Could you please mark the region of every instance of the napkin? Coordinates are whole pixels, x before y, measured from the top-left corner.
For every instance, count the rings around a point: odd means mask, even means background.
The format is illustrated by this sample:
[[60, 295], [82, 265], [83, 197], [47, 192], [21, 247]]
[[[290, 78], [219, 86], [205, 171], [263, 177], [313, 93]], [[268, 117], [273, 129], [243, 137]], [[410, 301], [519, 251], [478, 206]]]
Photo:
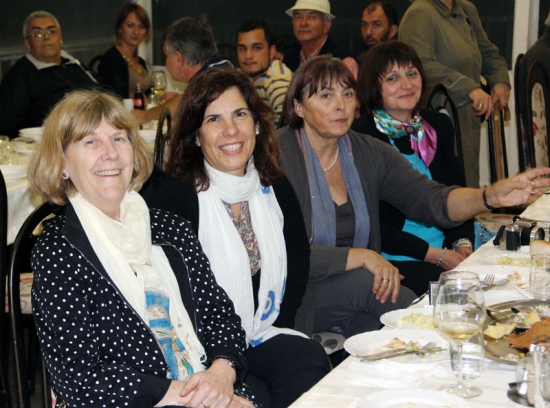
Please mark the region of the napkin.
[[444, 378], [448, 376], [443, 368], [437, 363], [429, 363], [409, 364], [394, 362], [386, 359], [371, 363], [351, 362], [347, 370], [345, 376], [352, 384], [357, 385], [386, 388], [413, 388], [421, 385], [425, 378], [434, 377]]
[[539, 221], [546, 222], [550, 221], [550, 195], [544, 194], [528, 207], [520, 216], [523, 218]]

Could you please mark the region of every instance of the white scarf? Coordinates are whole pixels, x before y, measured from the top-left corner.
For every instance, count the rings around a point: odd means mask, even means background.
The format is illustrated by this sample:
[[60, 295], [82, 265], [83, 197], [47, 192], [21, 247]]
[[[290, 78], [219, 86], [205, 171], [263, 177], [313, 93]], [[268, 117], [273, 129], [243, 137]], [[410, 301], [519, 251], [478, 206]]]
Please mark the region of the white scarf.
[[[117, 288], [146, 324], [149, 325], [146, 308], [145, 290], [149, 282], [156, 282], [155, 287], [167, 294], [170, 300], [170, 319], [181, 341], [190, 345], [190, 362], [195, 372], [204, 371], [201, 361], [205, 361], [205, 351], [196, 334], [189, 316], [183, 304], [177, 280], [169, 262], [161, 246], [152, 246], [149, 211], [142, 197], [134, 191], [126, 192], [121, 204], [121, 222], [115, 221], [89, 202], [79, 193], [69, 198], [95, 253]], [[162, 281], [161, 287], [157, 284]]]
[[[272, 326], [279, 314], [287, 276], [287, 261], [283, 227], [284, 219], [272, 187], [262, 187], [251, 157], [248, 164], [246, 174], [242, 177], [235, 176], [218, 171], [204, 161], [210, 182], [209, 190], [198, 193], [199, 207], [199, 239], [203, 249], [209, 260], [218, 284], [223, 287], [235, 305], [236, 313], [240, 316], [246, 335], [247, 342], [255, 346], [280, 333], [304, 335], [293, 330], [276, 328]], [[232, 204], [248, 201], [253, 229], [257, 238], [261, 259], [261, 280], [258, 295], [258, 310], [254, 314], [254, 301], [249, 259], [247, 251], [238, 232], [226, 210], [222, 201]]]

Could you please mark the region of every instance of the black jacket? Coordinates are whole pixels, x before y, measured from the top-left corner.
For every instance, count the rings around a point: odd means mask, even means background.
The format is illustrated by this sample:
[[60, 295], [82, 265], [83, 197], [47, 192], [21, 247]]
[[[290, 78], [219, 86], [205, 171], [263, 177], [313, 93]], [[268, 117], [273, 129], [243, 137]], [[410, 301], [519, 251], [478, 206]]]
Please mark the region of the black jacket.
[[[129, 98], [129, 69], [128, 64], [117, 49], [113, 46], [106, 53], [102, 55], [98, 68], [98, 72], [100, 83], [109, 87], [122, 99]], [[140, 57], [138, 57], [140, 65], [147, 71], [146, 62]]]
[[[72, 206], [68, 204], [64, 214], [47, 223], [33, 250], [31, 262], [34, 273], [32, 297], [34, 317], [45, 360], [59, 404], [62, 400], [72, 407], [152, 407], [165, 395], [171, 380], [166, 378], [167, 364], [152, 332], [117, 289], [101, 264], [88, 239]], [[216, 356], [225, 355], [237, 363], [237, 387], [234, 392], [245, 396], [248, 392], [241, 384], [246, 372], [246, 363], [242, 355], [245, 349], [245, 334], [231, 302], [222, 288], [217, 285], [205, 257], [189, 223], [177, 216], [160, 210], [150, 210], [152, 244], [162, 246], [176, 276], [184, 305], [189, 314], [197, 334], [206, 351], [208, 367]]]
[[79, 64], [71, 63], [64, 59], [61, 64], [39, 70], [24, 56], [13, 65], [2, 79], [0, 86], [0, 134], [7, 135], [11, 138], [18, 136], [19, 129], [42, 126], [42, 122], [56, 103], [68, 92], [75, 89], [89, 88], [97, 86]]
[[[342, 59], [349, 57], [356, 59], [355, 54], [351, 51], [341, 46], [332, 40], [329, 36], [321, 49], [318, 55], [330, 54], [334, 57]], [[297, 70], [300, 65], [300, 55], [301, 47], [297, 47], [290, 50], [285, 54], [283, 61], [288, 68], [294, 72]]]
[[[287, 255], [287, 277], [283, 301], [281, 302], [279, 315], [274, 323], [275, 327], [294, 328], [295, 318], [296, 313], [301, 304], [306, 288], [309, 275], [309, 266], [310, 249], [302, 213], [293, 187], [285, 176], [273, 185], [274, 192], [284, 217], [283, 233]], [[165, 176], [157, 169], [140, 192], [150, 208], [158, 208], [175, 213], [189, 220], [197, 234], [199, 230], [199, 208], [198, 197], [193, 187], [188, 183], [179, 179]]]

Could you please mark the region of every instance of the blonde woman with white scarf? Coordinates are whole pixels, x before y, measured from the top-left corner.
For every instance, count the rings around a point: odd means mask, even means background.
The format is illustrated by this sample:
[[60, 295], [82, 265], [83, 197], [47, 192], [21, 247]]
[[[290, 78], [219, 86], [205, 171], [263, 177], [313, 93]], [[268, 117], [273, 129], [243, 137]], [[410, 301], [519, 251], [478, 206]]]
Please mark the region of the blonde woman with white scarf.
[[152, 156], [138, 135], [135, 120], [115, 97], [95, 91], [77, 91], [66, 96], [53, 110], [45, 122], [43, 138], [31, 160], [29, 168], [29, 181], [33, 190], [49, 201], [66, 206], [63, 213], [47, 223], [34, 248], [31, 263], [34, 271], [33, 312], [43, 353], [59, 406], [63, 403], [73, 407], [157, 407], [166, 406], [246, 408], [255, 407], [253, 395], [243, 383], [247, 368], [244, 358], [245, 335], [231, 302], [222, 288], [217, 285], [206, 258], [189, 223], [178, 216], [159, 210], [150, 210], [137, 192], [152, 170]]
[[309, 275], [309, 247], [299, 203], [289, 182], [282, 173], [279, 163], [280, 155], [271, 124], [271, 109], [260, 99], [247, 75], [237, 71], [213, 69], [199, 75], [191, 81], [180, 104], [170, 143], [170, 151], [165, 174], [155, 174], [141, 193], [150, 206], [174, 212], [190, 220], [209, 259], [217, 281], [227, 292], [232, 301], [245, 329], [248, 348], [245, 353], [251, 371], [246, 381], [264, 407], [287, 407], [329, 371], [329, 364], [323, 347], [293, 329], [296, 312], [301, 303]]

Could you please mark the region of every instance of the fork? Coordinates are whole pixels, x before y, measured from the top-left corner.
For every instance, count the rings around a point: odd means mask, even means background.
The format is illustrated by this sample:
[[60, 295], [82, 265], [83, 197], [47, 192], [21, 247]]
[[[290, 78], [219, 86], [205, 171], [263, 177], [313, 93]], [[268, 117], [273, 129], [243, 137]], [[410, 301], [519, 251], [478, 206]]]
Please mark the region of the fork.
[[362, 362], [369, 361], [373, 361], [386, 358], [390, 358], [414, 353], [423, 356], [431, 352], [436, 348], [437, 344], [436, 342], [428, 342], [426, 345], [419, 349], [415, 350], [407, 350], [406, 348], [389, 351], [377, 353], [367, 356], [362, 357], [360, 361]]
[[487, 274], [483, 280], [483, 283], [487, 285], [489, 285], [493, 284], [495, 277], [495, 275], [493, 274]]

